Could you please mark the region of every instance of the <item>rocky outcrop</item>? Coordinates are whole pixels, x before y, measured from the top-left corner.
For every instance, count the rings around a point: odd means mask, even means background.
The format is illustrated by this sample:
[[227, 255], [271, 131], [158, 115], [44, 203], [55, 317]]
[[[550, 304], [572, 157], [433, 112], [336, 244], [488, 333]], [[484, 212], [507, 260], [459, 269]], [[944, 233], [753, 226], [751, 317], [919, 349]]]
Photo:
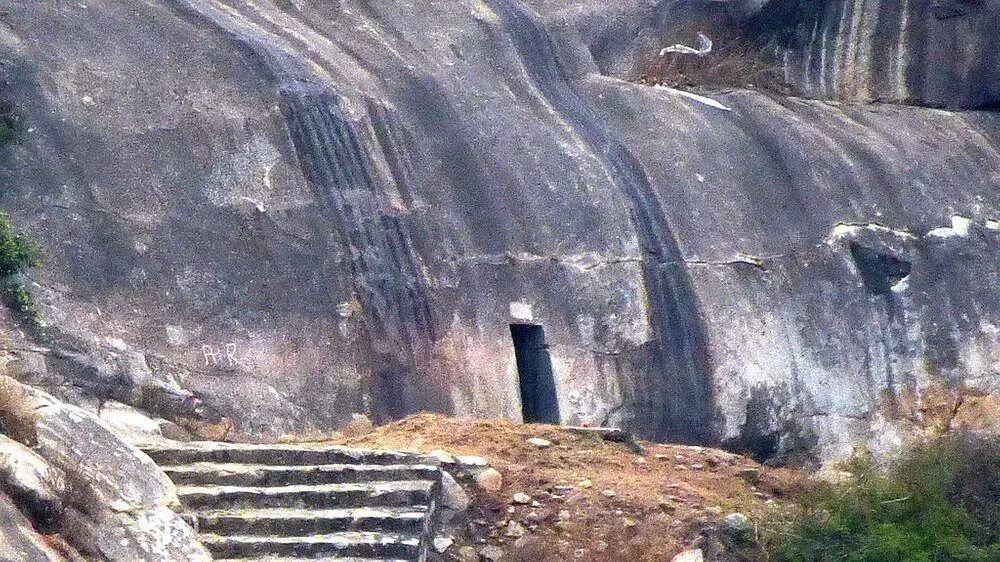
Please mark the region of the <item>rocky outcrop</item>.
[[0, 489], [16, 499], [32, 517], [36, 521], [51, 526], [61, 513], [63, 504], [62, 500], [66, 492], [65, 476], [61, 471], [51, 466], [40, 456], [29, 448], [5, 436], [0, 433]]
[[[723, 443], [766, 457], [834, 457], [860, 441], [887, 448], [907, 437], [898, 408], [932, 382], [982, 395], [997, 392], [997, 300], [985, 280], [997, 276], [1000, 117], [994, 112], [835, 104], [736, 91], [698, 99], [605, 76], [626, 59], [609, 44], [643, 45], [677, 12], [673, 4], [488, 1], [290, 3], [108, 0], [85, 7], [59, 3], [11, 3], [0, 37], [11, 96], [28, 123], [22, 141], [4, 157], [11, 186], [1, 202], [44, 243], [50, 264], [38, 279], [45, 317], [67, 334], [89, 341], [127, 340], [127, 347], [177, 366], [177, 387], [203, 399], [236, 425], [220, 435], [262, 438], [336, 427], [362, 411], [381, 421], [420, 409], [521, 419], [521, 403], [510, 324], [543, 325], [562, 422], [626, 426], [646, 438]], [[946, 81], [954, 91], [908, 84], [903, 97], [883, 97], [897, 82], [874, 87], [803, 61], [809, 43], [786, 43], [790, 72], [841, 90], [866, 89], [874, 98], [968, 107], [988, 107], [993, 80]], [[918, 31], [886, 16], [878, 23], [825, 16], [828, 60], [849, 61], [894, 40], [893, 26]], [[914, 59], [906, 67], [924, 78], [948, 73]], [[749, 11], [739, 17], [765, 35], [779, 31]], [[968, 36], [987, 45], [987, 32], [970, 26]]]
[[0, 491], [0, 551], [5, 559], [27, 562], [60, 562], [64, 560], [63, 556], [46, 544], [44, 540], [33, 528], [29, 521], [9, 498]]
[[[21, 386], [35, 414], [34, 441], [31, 449], [0, 434], [0, 485], [32, 520], [37, 527], [63, 535], [84, 555], [98, 559], [139, 561], [210, 560], [210, 556], [198, 542], [193, 531], [173, 510], [179, 503], [174, 485], [149, 457], [116, 435], [94, 415], [78, 407], [63, 403], [41, 391]], [[17, 383], [5, 378], [3, 388], [16, 387]]]
[[198, 542], [191, 528], [170, 509], [179, 504], [173, 484], [148, 456], [123, 441], [91, 414], [70, 405], [52, 402], [38, 408], [38, 452], [66, 473], [71, 482], [72, 507], [66, 515], [66, 526], [81, 543], [82, 548], [101, 555], [110, 560], [210, 560], [209, 555]]

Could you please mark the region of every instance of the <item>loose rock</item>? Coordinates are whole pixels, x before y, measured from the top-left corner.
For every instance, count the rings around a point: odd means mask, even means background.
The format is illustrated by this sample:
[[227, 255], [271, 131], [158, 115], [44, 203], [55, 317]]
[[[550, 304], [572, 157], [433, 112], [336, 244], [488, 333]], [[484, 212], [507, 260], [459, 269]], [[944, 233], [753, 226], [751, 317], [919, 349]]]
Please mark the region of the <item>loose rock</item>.
[[541, 438], [535, 437], [527, 440], [528, 443], [540, 449], [548, 448], [552, 445], [551, 441]]
[[736, 535], [743, 535], [750, 532], [753, 528], [753, 525], [747, 516], [741, 513], [733, 513], [726, 516], [723, 521], [724, 529], [731, 534]]
[[701, 549], [694, 549], [679, 553], [679, 554], [672, 558], [671, 562], [704, 562], [705, 560], [703, 552]]
[[433, 544], [435, 551], [439, 553], [443, 553], [454, 544], [454, 540], [450, 537], [438, 537], [433, 539]]
[[522, 492], [518, 492], [513, 495], [513, 502], [517, 504], [527, 505], [531, 503], [532, 499], [530, 496]]
[[474, 481], [479, 488], [490, 493], [496, 493], [500, 492], [503, 486], [503, 477], [498, 471], [492, 468], [490, 468], [481, 472], [475, 476]]
[[505, 551], [498, 546], [487, 546], [479, 550], [479, 554], [481, 558], [489, 562], [499, 562], [505, 559]]
[[517, 521], [511, 520], [508, 524], [505, 531], [504, 535], [507, 537], [518, 538], [524, 536], [527, 532], [525, 528]]

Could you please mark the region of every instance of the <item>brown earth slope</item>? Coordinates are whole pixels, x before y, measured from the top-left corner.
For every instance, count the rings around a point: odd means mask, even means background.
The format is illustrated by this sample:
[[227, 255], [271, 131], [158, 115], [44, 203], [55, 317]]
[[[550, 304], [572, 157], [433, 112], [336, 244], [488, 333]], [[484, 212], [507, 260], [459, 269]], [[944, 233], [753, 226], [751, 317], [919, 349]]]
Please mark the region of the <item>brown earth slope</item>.
[[[711, 551], [720, 539], [711, 531], [728, 513], [742, 513], [754, 520], [781, 504], [781, 497], [803, 484], [803, 477], [796, 471], [766, 468], [745, 457], [710, 448], [640, 442], [642, 454], [626, 444], [609, 442], [548, 425], [519, 425], [503, 420], [468, 420], [421, 413], [355, 438], [343, 437], [334, 440], [351, 446], [430, 452], [439, 450], [458, 455], [484, 456], [504, 478], [500, 492], [475, 491], [465, 533], [447, 552], [457, 558], [462, 546], [471, 546], [481, 552], [490, 545], [504, 550], [505, 560], [630, 560], [668, 560], [684, 549], [697, 546]], [[527, 441], [537, 437], [552, 443], [542, 448]], [[515, 493], [531, 496], [527, 503], [515, 501]]]

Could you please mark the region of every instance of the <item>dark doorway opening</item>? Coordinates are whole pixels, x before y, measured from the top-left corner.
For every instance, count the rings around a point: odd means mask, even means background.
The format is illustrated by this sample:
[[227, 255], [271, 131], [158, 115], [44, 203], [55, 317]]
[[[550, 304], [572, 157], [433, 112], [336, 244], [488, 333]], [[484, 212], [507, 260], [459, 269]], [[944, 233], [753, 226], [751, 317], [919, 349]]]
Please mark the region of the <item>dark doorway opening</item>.
[[520, 394], [522, 405], [522, 415], [525, 423], [545, 423], [558, 424], [560, 420], [556, 389], [551, 361], [542, 326], [529, 324], [512, 324], [510, 327], [515, 349], [515, 354], [519, 377]]

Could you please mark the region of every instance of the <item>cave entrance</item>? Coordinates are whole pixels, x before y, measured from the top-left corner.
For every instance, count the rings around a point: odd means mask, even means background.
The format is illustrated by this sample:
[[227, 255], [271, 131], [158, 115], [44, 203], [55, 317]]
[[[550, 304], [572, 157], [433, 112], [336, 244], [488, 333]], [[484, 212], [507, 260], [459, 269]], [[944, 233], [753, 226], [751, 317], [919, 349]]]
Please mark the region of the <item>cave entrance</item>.
[[510, 328], [513, 340], [519, 379], [520, 396], [522, 405], [522, 415], [524, 423], [545, 423], [558, 424], [560, 420], [556, 389], [551, 359], [545, 339], [544, 329], [541, 325], [527, 324], [511, 324]]

